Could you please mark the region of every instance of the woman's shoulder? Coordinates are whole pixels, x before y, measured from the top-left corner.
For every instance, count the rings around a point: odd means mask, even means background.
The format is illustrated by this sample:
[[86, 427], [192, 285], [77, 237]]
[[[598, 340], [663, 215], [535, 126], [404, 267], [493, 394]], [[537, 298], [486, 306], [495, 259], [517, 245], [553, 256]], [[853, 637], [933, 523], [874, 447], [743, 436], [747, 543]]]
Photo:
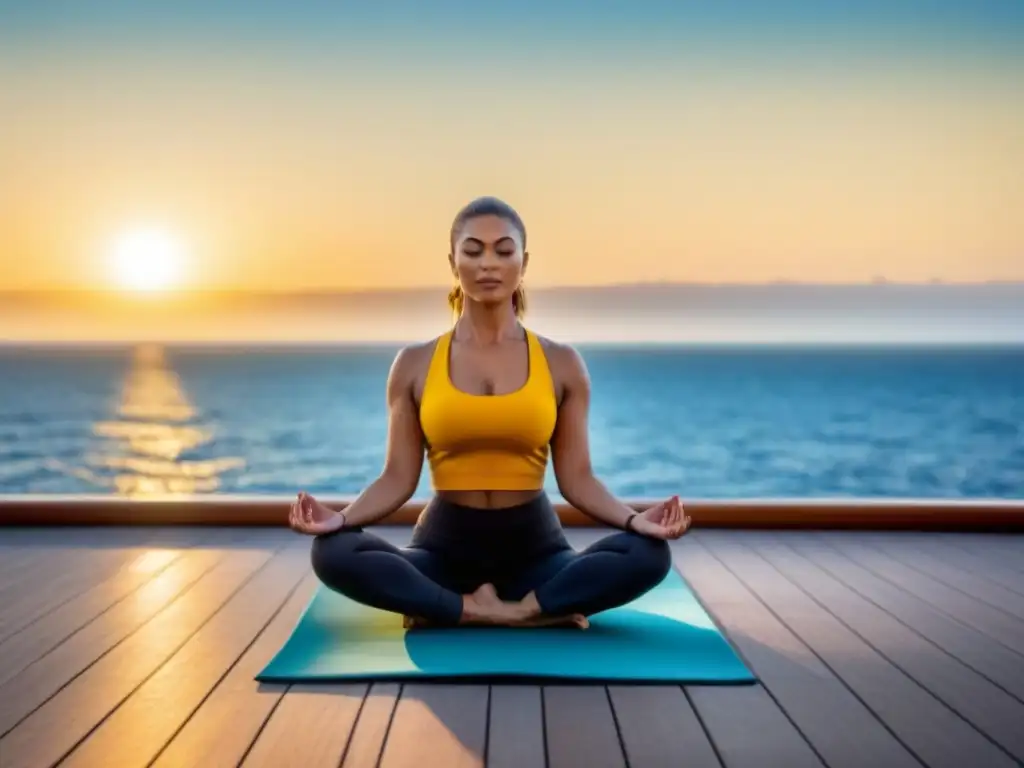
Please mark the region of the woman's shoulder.
[[438, 343], [445, 336], [443, 334], [426, 341], [414, 342], [401, 347], [396, 354], [391, 370], [400, 378], [415, 379], [425, 372], [429, 366]]
[[549, 365], [557, 376], [564, 379], [573, 379], [587, 372], [582, 356], [576, 347], [570, 343], [560, 342], [539, 334], [533, 333], [544, 352]]

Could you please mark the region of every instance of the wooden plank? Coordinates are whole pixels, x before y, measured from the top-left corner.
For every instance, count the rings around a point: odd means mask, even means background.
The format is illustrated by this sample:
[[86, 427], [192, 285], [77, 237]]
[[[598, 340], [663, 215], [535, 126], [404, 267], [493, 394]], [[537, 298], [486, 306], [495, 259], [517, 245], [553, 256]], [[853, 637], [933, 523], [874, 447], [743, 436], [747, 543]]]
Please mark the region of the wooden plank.
[[0, 686], [0, 736], [4, 736], [34, 710], [131, 636], [168, 605], [189, 589], [220, 562], [225, 555], [215, 551], [191, 552], [136, 592], [46, 654], [39, 657]]
[[824, 764], [765, 690], [759, 686], [746, 686], [739, 688], [715, 686], [687, 686], [686, 691], [721, 759], [725, 768], [823, 768]]
[[270, 552], [241, 552], [228, 554], [223, 563], [116, 647], [105, 655], [23, 720], [0, 740], [0, 753], [20, 768], [51, 765], [65, 756], [105, 717], [123, 701], [169, 657], [217, 612], [221, 605], [243, 586], [270, 559]]
[[[989, 552], [982, 556], [956, 544], [957, 535], [951, 534], [919, 535], [906, 538], [912, 541], [913, 546], [944, 562], [952, 562], [959, 568], [972, 574], [991, 581], [1019, 595], [1024, 595], [1024, 573], [1011, 567], [1007, 560], [1005, 553], [999, 551]], [[1015, 553], [1019, 557], [1024, 557], [1024, 551]]]
[[541, 687], [532, 685], [496, 685], [491, 687], [487, 768], [544, 768], [546, 764], [544, 737], [544, 715]]
[[[0, 604], [7, 600], [12, 590], [25, 583], [30, 583], [36, 579], [38, 573], [45, 571], [46, 555], [40, 546], [30, 546], [30, 542], [26, 542], [26, 546], [21, 547], [5, 546], [0, 552]], [[66, 546], [61, 548], [51, 547], [45, 548], [46, 553], [56, 554], [55, 549], [64, 557], [73, 557], [79, 548]], [[40, 532], [40, 536], [47, 535]]]
[[450, 768], [483, 768], [485, 755], [488, 705], [488, 687], [479, 685], [433, 684], [405, 684], [398, 702], [381, 758], [380, 768], [419, 768], [426, 765]]
[[173, 737], [153, 762], [152, 768], [192, 768], [203, 765], [218, 766], [235, 766], [240, 764], [287, 688], [285, 684], [259, 683], [254, 678], [285, 642], [308, 604], [316, 585], [315, 577], [308, 573], [301, 584], [238, 662]]
[[38, 557], [24, 573], [0, 598], [0, 641], [6, 639], [37, 619], [100, 582], [115, 575], [127, 564], [146, 552], [142, 549], [115, 549], [68, 552]]
[[[145, 567], [169, 553], [193, 547], [201, 536], [204, 547], [214, 544], [230, 547], [236, 542], [261, 539], [266, 534], [236, 529], [210, 529], [206, 531], [142, 529], [141, 533], [132, 529], [112, 528], [81, 531], [74, 530], [66, 545], [56, 548], [39, 544], [31, 547], [42, 573], [20, 599], [7, 604], [0, 600], [0, 611], [3, 615], [0, 628], [0, 641], [13, 636], [108, 578], [115, 578], [126, 568]], [[77, 568], [68, 567], [68, 562], [79, 563]], [[52, 578], [53, 573], [61, 573], [59, 578]], [[61, 539], [66, 537], [62, 530]]]
[[33, 552], [29, 552], [24, 549], [0, 543], [0, 604], [4, 598], [4, 594], [12, 582], [20, 578], [21, 572], [38, 556]]
[[1018, 760], [1024, 760], [1024, 705], [952, 656], [928, 641], [858, 594], [824, 570], [781, 543], [757, 544], [758, 553], [814, 601], [901, 670]]
[[159, 550], [143, 554], [115, 575], [57, 607], [22, 628], [0, 643], [0, 685], [66, 640], [72, 635], [166, 570], [182, 556], [183, 550]]
[[678, 686], [609, 686], [609, 692], [615, 717], [618, 723], [627, 763], [631, 768], [661, 768], [665, 766], [685, 766], [689, 768], [720, 768], [721, 764], [708, 737], [682, 688]]
[[342, 768], [376, 768], [380, 759], [400, 694], [401, 686], [395, 683], [374, 683], [370, 688], [364, 700], [354, 729], [345, 752]]
[[852, 537], [843, 541], [843, 552], [856, 562], [877, 575], [909, 593], [918, 597], [955, 619], [975, 628], [1016, 652], [1024, 648], [1024, 622], [961, 592], [950, 588], [924, 574], [905, 565], [889, 555], [863, 543], [863, 539]]
[[[602, 686], [588, 685], [584, 686], [544, 686], [543, 691], [548, 760], [550, 768], [620, 768], [626, 765], [626, 760], [606, 688]], [[586, 723], [586, 731], [581, 731], [581, 723]]]
[[36, 593], [39, 587], [57, 582], [66, 589], [69, 582], [74, 586], [76, 574], [87, 578], [90, 571], [97, 570], [111, 572], [147, 550], [143, 548], [105, 549], [86, 549], [75, 547], [67, 547], [56, 550], [33, 547], [14, 554], [11, 558], [21, 555], [20, 564], [6, 573], [0, 584], [0, 631], [11, 624], [9, 616], [14, 606], [27, 598], [29, 592]]
[[172, 530], [179, 534], [190, 535], [186, 529], [141, 529], [131, 526], [100, 528], [63, 527], [55, 530], [52, 526], [23, 527], [5, 528], [0, 533], [0, 551], [6, 560], [0, 564], [0, 574], [7, 565], [6, 557], [9, 553], [13, 559], [19, 553], [24, 556], [20, 561], [23, 565], [29, 559], [57, 554], [99, 549], [121, 549], [146, 548], [161, 540]]
[[850, 588], [928, 640], [952, 655], [1024, 703], [1024, 656], [1010, 650], [976, 629], [953, 619], [925, 601], [879, 577], [847, 557], [843, 549], [842, 536], [810, 534], [806, 536], [787, 536], [782, 540], [798, 553], [836, 577]]
[[[760, 695], [738, 694], [733, 705], [739, 723], [773, 723], [772, 729], [791, 731], [787, 736], [775, 735], [777, 748], [792, 751], [775, 755], [781, 764], [818, 761], [803, 742], [808, 741], [823, 761], [833, 768], [854, 768], [876, 764], [893, 768], [919, 766], [917, 759], [804, 641], [774, 615], [747, 586], [697, 542], [705, 539], [701, 535], [673, 546], [677, 567], [760, 681], [771, 692], [771, 701]], [[777, 704], [784, 714], [784, 719], [756, 711], [744, 715], [741, 707], [772, 708]], [[730, 548], [734, 534], [710, 545], [712, 549]], [[737, 737], [746, 740], [746, 733]]]
[[343, 752], [351, 734], [367, 691], [366, 684], [304, 684], [291, 686], [281, 700], [242, 764], [246, 768], [336, 768], [341, 763]]
[[744, 547], [738, 539], [731, 546], [718, 539], [709, 542], [713, 554], [757, 595], [769, 609], [808, 645], [854, 693], [884, 721], [904, 744], [929, 766], [959, 768], [965, 765], [985, 765], [992, 768], [1017, 764], [1004, 751], [891, 662], [752, 550]]
[[[292, 548], [280, 552], [234, 595], [164, 663], [120, 704], [61, 764], [66, 768], [130, 768], [149, 764], [264, 628], [294, 589], [309, 566], [307, 559]], [[302, 742], [303, 747], [316, 740], [313, 734]], [[293, 744], [291, 750], [297, 754], [301, 751]]]
[[1024, 596], [987, 578], [978, 575], [962, 567], [964, 559], [956, 556], [940, 558], [920, 548], [918, 537], [905, 536], [894, 540], [871, 537], [868, 542], [908, 566], [946, 585], [1019, 619], [1024, 619]]
[[958, 533], [945, 539], [949, 545], [988, 561], [995, 560], [1002, 567], [1018, 573], [1024, 573], [1024, 535], [1017, 533], [1004, 533], [1000, 534], [982, 533]]

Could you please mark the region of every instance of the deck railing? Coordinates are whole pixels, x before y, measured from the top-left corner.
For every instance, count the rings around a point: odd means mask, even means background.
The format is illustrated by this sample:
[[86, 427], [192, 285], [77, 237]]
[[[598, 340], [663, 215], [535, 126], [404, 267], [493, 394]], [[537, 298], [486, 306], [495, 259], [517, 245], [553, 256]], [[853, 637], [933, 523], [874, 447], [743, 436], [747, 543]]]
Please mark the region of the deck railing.
[[[683, 500], [695, 527], [746, 528], [1008, 531], [1024, 532], [1024, 500], [979, 499], [826, 499], [703, 499]], [[99, 495], [0, 495], [0, 526], [183, 525], [244, 526], [284, 526], [292, 496], [209, 495], [180, 498], [136, 498]], [[413, 525], [422, 510], [426, 500], [415, 500], [408, 503], [379, 523], [383, 525]], [[565, 527], [595, 525], [594, 521], [568, 504], [556, 500], [555, 507]], [[319, 499], [333, 508], [343, 508], [351, 499], [318, 495]], [[643, 509], [659, 500], [636, 499], [626, 502], [635, 509]]]

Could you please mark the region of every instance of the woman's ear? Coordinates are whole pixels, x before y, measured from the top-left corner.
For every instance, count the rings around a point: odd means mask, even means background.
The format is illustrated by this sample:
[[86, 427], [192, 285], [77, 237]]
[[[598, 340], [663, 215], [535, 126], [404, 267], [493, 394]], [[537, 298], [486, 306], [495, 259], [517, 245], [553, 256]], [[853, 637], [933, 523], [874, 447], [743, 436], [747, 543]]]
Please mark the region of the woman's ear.
[[458, 276], [457, 269], [455, 265], [454, 256], [451, 252], [448, 255], [448, 260], [453, 277], [457, 278]]

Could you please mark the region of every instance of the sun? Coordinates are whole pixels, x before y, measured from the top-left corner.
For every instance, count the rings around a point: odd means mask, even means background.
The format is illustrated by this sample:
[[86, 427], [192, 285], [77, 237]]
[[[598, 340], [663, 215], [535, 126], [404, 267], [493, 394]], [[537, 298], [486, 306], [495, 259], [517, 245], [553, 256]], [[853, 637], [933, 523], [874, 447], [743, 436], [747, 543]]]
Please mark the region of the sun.
[[114, 279], [124, 290], [147, 293], [170, 290], [176, 287], [182, 280], [185, 260], [184, 249], [179, 239], [168, 232], [157, 228], [148, 227], [132, 229], [121, 234], [114, 243], [110, 255], [110, 265]]

